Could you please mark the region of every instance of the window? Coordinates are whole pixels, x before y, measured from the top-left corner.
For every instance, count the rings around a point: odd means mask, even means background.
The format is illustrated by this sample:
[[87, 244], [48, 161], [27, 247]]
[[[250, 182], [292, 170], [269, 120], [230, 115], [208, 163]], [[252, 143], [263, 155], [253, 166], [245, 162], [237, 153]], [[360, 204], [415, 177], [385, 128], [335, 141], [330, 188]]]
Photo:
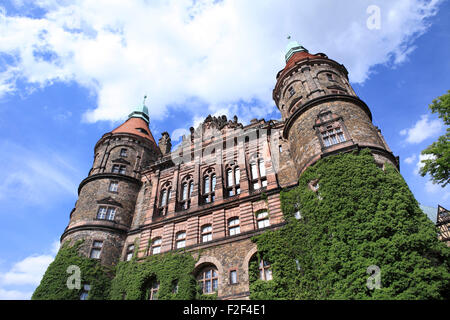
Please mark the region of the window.
[[88, 298], [89, 293], [90, 289], [90, 285], [89, 284], [85, 284], [84, 283], [83, 288], [80, 295], [80, 300], [87, 300]]
[[159, 282], [155, 279], [150, 283], [149, 292], [149, 296], [148, 294], [149, 300], [158, 300], [158, 294], [159, 286]]
[[239, 218], [231, 218], [228, 223], [228, 234], [231, 236], [236, 235], [240, 233]]
[[262, 259], [261, 260], [259, 265], [260, 275], [260, 279], [263, 280], [267, 281], [268, 280], [272, 280], [272, 272], [270, 268], [270, 263]]
[[264, 211], [257, 213], [256, 217], [258, 229], [266, 228], [266, 227], [270, 226], [270, 223], [268, 213], [267, 211]]
[[162, 239], [160, 238], [156, 238], [152, 240], [151, 250], [152, 254], [159, 254], [161, 251], [161, 247]]
[[292, 97], [295, 93], [295, 91], [293, 87], [291, 87], [288, 89], [289, 93], [289, 97]]
[[267, 187], [267, 183], [266, 172], [265, 163], [264, 159], [258, 159], [257, 161], [255, 160], [250, 163], [251, 178], [251, 182], [253, 190], [258, 190], [258, 189]]
[[194, 187], [194, 184], [192, 180], [192, 176], [188, 175], [182, 181], [182, 186], [181, 190], [179, 206], [178, 208], [181, 210], [186, 210], [190, 208], [191, 199]]
[[181, 231], [176, 234], [176, 249], [184, 248], [186, 243], [186, 233], [185, 231]]
[[333, 81], [333, 78], [332, 74], [328, 73], [327, 72], [327, 77], [329, 81]]
[[116, 213], [116, 208], [112, 207], [110, 207], [100, 206], [97, 213], [97, 219], [104, 220], [106, 219], [107, 220], [113, 221]]
[[167, 202], [167, 190], [163, 190], [161, 194], [161, 206], [166, 206]]
[[115, 173], [126, 174], [126, 166], [124, 165], [113, 165], [112, 169], [112, 173]]
[[201, 230], [202, 242], [207, 242], [212, 240], [212, 227], [210, 224], [208, 225], [203, 226]]
[[100, 259], [100, 255], [103, 244], [103, 241], [94, 241], [92, 245], [91, 251], [90, 254], [90, 258], [96, 259]]
[[132, 259], [134, 251], [134, 244], [132, 244], [128, 246], [127, 249], [126, 257], [126, 261], [130, 261]]
[[230, 284], [236, 284], [237, 282], [237, 271], [235, 270], [231, 270], [230, 273]]
[[166, 215], [168, 211], [169, 202], [172, 197], [172, 190], [170, 182], [167, 182], [162, 185], [160, 194], [158, 212], [159, 216]]
[[97, 214], [97, 219], [105, 219], [106, 217], [107, 208], [105, 207], [100, 207]]
[[178, 284], [178, 280], [174, 280], [172, 283], [172, 292], [173, 294], [177, 294], [178, 292], [179, 287]]
[[345, 137], [340, 127], [336, 127], [338, 128], [332, 128], [325, 131], [321, 132], [323, 142], [324, 142], [325, 147], [326, 147], [346, 141]]
[[201, 288], [203, 293], [207, 294], [216, 292], [218, 289], [218, 273], [215, 267], [209, 266], [202, 270], [197, 277], [198, 282]]
[[118, 188], [118, 181], [111, 181], [110, 185], [109, 186], [109, 191], [112, 192], [117, 192]]
[[203, 178], [203, 191], [202, 200], [205, 204], [214, 202], [215, 200], [216, 175], [215, 174], [212, 169], [209, 169], [205, 174]]
[[122, 148], [120, 152], [120, 156], [123, 157], [127, 157], [127, 149], [126, 148]]
[[235, 164], [231, 164], [229, 168], [226, 170], [227, 180], [227, 193], [228, 197], [234, 196], [235, 195], [239, 195], [241, 190], [240, 187], [240, 171], [239, 166]]

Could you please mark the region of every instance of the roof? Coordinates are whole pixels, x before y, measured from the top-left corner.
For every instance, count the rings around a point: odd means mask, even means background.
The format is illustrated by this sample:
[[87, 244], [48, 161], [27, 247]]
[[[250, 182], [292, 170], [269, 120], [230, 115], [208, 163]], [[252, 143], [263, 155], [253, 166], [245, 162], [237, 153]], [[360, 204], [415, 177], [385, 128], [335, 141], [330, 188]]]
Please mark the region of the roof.
[[156, 143], [149, 128], [148, 123], [147, 121], [140, 117], [135, 117], [131, 115], [130, 115], [129, 119], [115, 129], [110, 132], [113, 133], [130, 133], [147, 139], [154, 143], [156, 146]]

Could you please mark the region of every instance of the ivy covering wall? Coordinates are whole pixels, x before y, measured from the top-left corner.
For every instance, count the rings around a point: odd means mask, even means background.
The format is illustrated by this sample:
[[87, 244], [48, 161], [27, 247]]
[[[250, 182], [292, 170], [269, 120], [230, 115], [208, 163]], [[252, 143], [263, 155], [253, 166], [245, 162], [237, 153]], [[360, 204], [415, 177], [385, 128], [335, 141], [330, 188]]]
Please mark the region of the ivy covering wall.
[[196, 261], [189, 253], [183, 252], [169, 252], [164, 254], [152, 255], [147, 257], [139, 261], [134, 258], [132, 260], [120, 262], [117, 266], [116, 272], [116, 276], [113, 280], [111, 290], [111, 299], [118, 300], [126, 299], [129, 300], [135, 300], [148, 299], [151, 282], [155, 280], [159, 282], [158, 300], [177, 299], [189, 300], [202, 298], [198, 285], [193, 273]]
[[[283, 228], [261, 234], [252, 239], [257, 245], [260, 258], [270, 262], [274, 280], [266, 281], [259, 280], [258, 261], [251, 261], [249, 270], [251, 299], [450, 299], [450, 248], [437, 239], [437, 229], [422, 211], [401, 175], [392, 165], [386, 164], [384, 169], [379, 168], [368, 150], [358, 153], [349, 153], [325, 158], [306, 170], [300, 178], [298, 187], [281, 194], [282, 209], [287, 223]], [[374, 286], [375, 282], [368, 277], [381, 279], [380, 286]], [[378, 266], [374, 274], [367, 270], [369, 266]], [[318, 181], [317, 190], [310, 183]], [[300, 213], [301, 219], [294, 218], [296, 212]]]
[[[113, 270], [103, 266], [96, 260], [78, 255], [79, 246], [83, 243], [79, 241], [72, 246], [67, 242], [62, 245], [54, 260], [47, 269], [42, 279], [40, 284], [36, 289], [32, 296], [32, 300], [79, 300], [84, 284], [89, 284], [91, 288], [89, 292], [89, 299], [94, 300], [100, 300], [107, 299], [109, 295], [111, 283], [111, 279], [114, 274]], [[74, 274], [73, 270], [68, 269], [71, 266], [76, 266], [80, 268], [80, 276], [81, 284], [80, 289], [70, 289], [67, 284], [68, 280], [71, 284], [75, 283], [69, 279]]]
[[[33, 300], [79, 300], [84, 284], [90, 284], [88, 300], [140, 300], [149, 298], [149, 289], [153, 280], [159, 281], [159, 288], [157, 296], [159, 300], [175, 299], [190, 300], [194, 299], [205, 300], [217, 299], [217, 294], [203, 295], [193, 274], [196, 262], [190, 253], [180, 251], [170, 252], [151, 256], [138, 260], [134, 257], [129, 261], [119, 262], [115, 267], [107, 268], [101, 265], [98, 260], [86, 258], [79, 254], [79, 248], [82, 242], [78, 242], [71, 247], [67, 242], [61, 247], [53, 262], [49, 266], [39, 285], [32, 296]], [[73, 273], [67, 272], [69, 266], [76, 266], [80, 267], [81, 285], [80, 289], [70, 289], [67, 285], [67, 280]]]

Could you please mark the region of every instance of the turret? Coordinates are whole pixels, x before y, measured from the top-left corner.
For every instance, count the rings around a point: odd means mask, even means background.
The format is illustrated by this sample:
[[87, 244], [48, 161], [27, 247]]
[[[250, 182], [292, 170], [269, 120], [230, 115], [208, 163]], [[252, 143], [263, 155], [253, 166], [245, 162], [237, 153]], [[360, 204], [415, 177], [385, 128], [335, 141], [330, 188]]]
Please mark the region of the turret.
[[78, 191], [79, 197], [74, 208], [71, 213], [69, 224], [61, 238], [61, 242], [79, 240], [84, 240], [80, 251], [88, 257], [100, 259], [101, 263], [107, 265], [113, 265], [119, 260], [126, 234], [131, 226], [137, 196], [141, 186], [141, 169], [158, 159], [161, 153], [149, 129], [149, 117], [147, 107], [143, 104], [130, 113], [127, 120], [122, 124], [110, 132], [102, 136], [95, 146], [93, 166], [88, 175], [80, 184]]
[[298, 175], [318, 160], [331, 154], [364, 148], [370, 148], [377, 163], [381, 166], [388, 161], [398, 168], [398, 161], [385, 142], [380, 130], [373, 125], [371, 111], [365, 102], [358, 98], [349, 82], [348, 72], [344, 66], [329, 58], [323, 53], [312, 54], [305, 48], [293, 40], [288, 44], [285, 55], [286, 65], [277, 75], [277, 80], [273, 93], [273, 98], [282, 115], [285, 125], [283, 132], [283, 138], [289, 140], [290, 150]]

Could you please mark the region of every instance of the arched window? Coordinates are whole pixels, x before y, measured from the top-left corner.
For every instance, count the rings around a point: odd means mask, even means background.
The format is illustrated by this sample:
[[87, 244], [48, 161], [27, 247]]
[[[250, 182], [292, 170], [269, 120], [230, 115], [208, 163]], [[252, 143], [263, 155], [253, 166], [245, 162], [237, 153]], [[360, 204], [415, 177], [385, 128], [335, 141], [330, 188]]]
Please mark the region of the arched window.
[[176, 243], [175, 245], [176, 249], [184, 248], [186, 244], [186, 233], [185, 231], [181, 231], [176, 234]]
[[263, 210], [265, 211], [261, 211], [256, 214], [256, 217], [258, 229], [266, 228], [266, 227], [270, 226], [269, 216], [267, 210]]
[[192, 193], [193, 195], [194, 184], [193, 179], [191, 175], [187, 175], [182, 179], [181, 186], [181, 190], [180, 199], [179, 203], [178, 210], [186, 210], [190, 208]]
[[212, 240], [212, 226], [213, 225], [210, 224], [202, 226], [201, 231], [201, 237], [202, 243], [207, 242]]
[[151, 253], [154, 254], [159, 254], [161, 251], [162, 238], [160, 237], [153, 239], [151, 245]]
[[256, 154], [250, 162], [251, 181], [252, 189], [255, 190], [259, 190], [259, 189], [267, 187], [267, 181], [265, 163], [264, 159], [261, 158]]
[[148, 299], [151, 300], [158, 300], [159, 282], [155, 279], [153, 279], [150, 283], [148, 290]]
[[234, 218], [230, 218], [228, 222], [228, 235], [232, 236], [240, 233], [239, 218], [235, 217]]
[[213, 169], [209, 169], [204, 173], [203, 180], [203, 188], [202, 201], [204, 204], [209, 203], [211, 203], [215, 201], [215, 194], [216, 180], [216, 176]]
[[158, 211], [159, 215], [163, 216], [167, 214], [168, 210], [169, 202], [171, 198], [172, 189], [171, 186], [171, 182], [167, 182], [162, 184], [160, 195]]
[[231, 164], [227, 165], [226, 173], [227, 177], [227, 191], [226, 196], [230, 197], [241, 194], [240, 193], [240, 170], [238, 165], [236, 164]]
[[214, 266], [210, 265], [202, 269], [199, 273], [197, 277], [197, 280], [201, 289], [204, 294], [210, 294], [216, 292], [218, 289], [218, 274], [217, 270]]

